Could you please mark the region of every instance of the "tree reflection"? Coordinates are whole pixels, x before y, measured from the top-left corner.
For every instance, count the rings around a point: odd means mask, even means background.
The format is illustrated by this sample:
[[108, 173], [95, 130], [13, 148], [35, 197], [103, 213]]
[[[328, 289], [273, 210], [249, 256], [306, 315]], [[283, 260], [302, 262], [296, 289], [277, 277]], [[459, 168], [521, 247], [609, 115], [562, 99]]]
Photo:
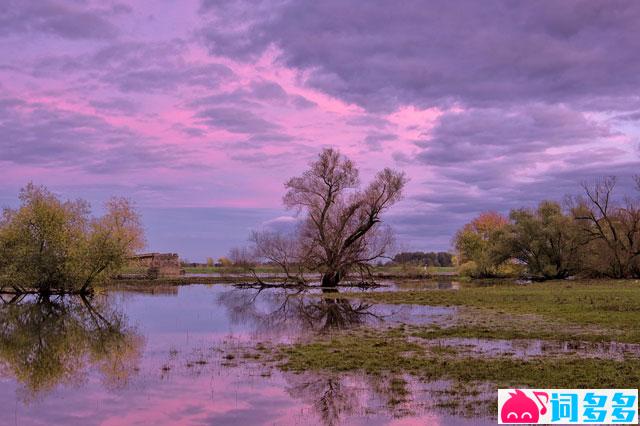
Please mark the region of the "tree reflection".
[[330, 426], [342, 424], [345, 418], [356, 415], [366, 415], [379, 409], [395, 417], [402, 417], [412, 413], [407, 408], [411, 398], [408, 384], [401, 375], [377, 376], [349, 376], [326, 373], [307, 372], [300, 374], [285, 374], [285, 379], [289, 384], [286, 391], [293, 397], [299, 399], [312, 406], [324, 425]]
[[96, 368], [101, 374], [104, 385], [110, 388], [125, 386], [132, 375], [137, 371], [144, 343], [143, 337], [127, 324], [126, 316], [109, 306], [107, 299], [89, 300], [83, 297], [33, 298], [20, 297], [9, 300], [2, 299], [0, 310], [0, 367], [4, 375], [12, 375], [23, 386], [24, 398], [28, 400], [53, 389], [59, 384], [76, 384], [82, 382], [91, 368]]
[[322, 295], [307, 295], [301, 291], [292, 292], [284, 290], [276, 290], [256, 291], [243, 289], [224, 293], [219, 296], [219, 302], [227, 308], [232, 321], [239, 323], [251, 324], [257, 333], [276, 334], [288, 334], [305, 333], [309, 331], [322, 332], [351, 328], [362, 324], [369, 320], [382, 319], [372, 311], [372, 304], [339, 297], [339, 293], [335, 290], [324, 290]]
[[300, 318], [310, 327], [323, 331], [338, 329], [347, 329], [362, 324], [369, 318], [380, 318], [371, 311], [372, 304], [368, 303], [351, 301], [348, 299], [340, 298], [337, 290], [329, 290], [325, 289], [323, 292], [323, 297], [309, 300], [304, 303], [299, 304], [299, 310]]
[[355, 388], [344, 384], [342, 379], [333, 375], [323, 376], [308, 373], [303, 375], [294, 375], [286, 376], [287, 380], [291, 385], [287, 390], [290, 395], [303, 401], [312, 406], [325, 425], [329, 426], [340, 424], [342, 418], [352, 415], [360, 405], [358, 394]]

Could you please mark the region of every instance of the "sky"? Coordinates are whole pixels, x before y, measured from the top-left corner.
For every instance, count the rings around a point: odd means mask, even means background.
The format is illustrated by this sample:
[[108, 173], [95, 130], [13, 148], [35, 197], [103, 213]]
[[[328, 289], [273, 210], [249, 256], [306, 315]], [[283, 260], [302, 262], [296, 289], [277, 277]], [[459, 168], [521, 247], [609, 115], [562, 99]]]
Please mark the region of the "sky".
[[62, 198], [85, 198], [98, 210], [111, 195], [133, 198], [145, 222], [149, 250], [175, 252], [193, 261], [222, 256], [232, 247], [245, 244], [251, 229], [286, 227], [295, 221], [295, 213], [282, 208], [285, 179], [301, 174], [323, 147], [335, 147], [355, 161], [365, 183], [383, 166], [404, 170], [410, 179], [404, 199], [385, 216], [397, 233], [397, 250], [448, 250], [457, 228], [486, 209], [502, 212], [579, 192], [579, 183], [617, 174], [621, 193], [632, 191], [631, 176], [639, 171], [640, 92], [640, 1], [540, 1], [534, 2], [451, 0], [386, 2], [380, 1], [142, 0], [131, 2], [76, 0], [3, 0], [0, 4], [0, 206], [16, 206], [18, 190], [30, 181], [45, 185]]

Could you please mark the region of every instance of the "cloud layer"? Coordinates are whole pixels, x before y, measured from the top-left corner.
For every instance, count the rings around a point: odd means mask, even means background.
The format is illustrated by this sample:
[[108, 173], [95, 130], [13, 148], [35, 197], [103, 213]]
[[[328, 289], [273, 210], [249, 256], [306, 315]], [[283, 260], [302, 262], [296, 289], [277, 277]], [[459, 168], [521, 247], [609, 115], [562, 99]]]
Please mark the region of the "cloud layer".
[[[244, 242], [249, 229], [286, 223], [290, 214], [281, 210], [282, 181], [301, 172], [323, 146], [335, 146], [356, 160], [366, 178], [385, 165], [405, 169], [411, 179], [405, 199], [389, 217], [399, 234], [400, 245], [409, 249], [446, 249], [456, 228], [483, 209], [505, 210], [578, 191], [578, 182], [607, 174], [620, 174], [623, 189], [630, 189], [630, 175], [637, 172], [640, 108], [639, 3], [631, 1], [594, 2], [588, 1], [543, 2], [473, 1], [403, 1], [391, 7], [388, 2], [255, 0], [237, 1], [192, 0], [174, 4], [153, 0], [125, 4], [111, 1], [46, 0], [38, 2], [8, 1], [0, 9], [0, 167], [4, 170], [0, 201], [14, 200], [19, 187], [30, 180], [45, 183], [64, 196], [85, 196], [98, 205], [110, 192], [134, 197], [150, 218], [149, 240], [159, 248], [178, 251], [193, 259], [223, 255], [230, 246]], [[182, 228], [186, 236], [201, 228], [204, 235], [216, 235], [209, 246], [200, 238], [176, 239], [176, 247], [167, 247], [165, 235], [178, 235]], [[170, 225], [156, 216], [166, 209], [179, 209], [181, 220]], [[235, 209], [247, 225], [220, 226]]]

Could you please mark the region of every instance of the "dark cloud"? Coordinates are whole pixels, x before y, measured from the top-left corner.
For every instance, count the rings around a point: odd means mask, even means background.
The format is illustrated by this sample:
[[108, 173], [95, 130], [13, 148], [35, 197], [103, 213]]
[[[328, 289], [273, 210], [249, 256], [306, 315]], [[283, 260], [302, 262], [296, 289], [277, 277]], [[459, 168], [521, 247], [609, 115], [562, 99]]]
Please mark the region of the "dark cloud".
[[247, 141], [249, 143], [263, 145], [275, 145], [283, 143], [287, 143], [293, 141], [294, 139], [292, 136], [284, 133], [275, 133], [270, 133], [254, 135], [248, 138]]
[[[291, 149], [299, 148], [298, 144], [294, 143], [295, 138], [285, 133], [277, 132], [271, 132], [269, 133], [261, 133], [252, 135], [241, 140], [223, 143], [219, 147], [232, 154], [233, 159], [245, 159], [250, 162], [256, 162], [256, 160], [264, 162], [268, 158], [272, 156], [264, 151], [270, 147], [275, 147]], [[280, 161], [280, 157], [271, 159], [271, 160]]]
[[97, 117], [47, 107], [41, 104], [28, 104], [24, 102], [10, 99], [3, 99], [0, 110], [0, 143], [2, 159], [20, 164], [46, 164], [71, 161], [75, 158], [84, 158], [92, 152], [92, 144], [103, 140], [108, 145], [132, 136], [127, 132], [119, 129], [113, 129], [104, 121]]
[[115, 37], [118, 33], [117, 29], [109, 20], [110, 13], [129, 13], [131, 9], [123, 5], [114, 5], [110, 11], [91, 8], [82, 2], [66, 1], [56, 1], [40, 0], [36, 1], [22, 0], [4, 0], [0, 6], [0, 36], [6, 36], [28, 32], [38, 32], [56, 35], [63, 38], [75, 40], [84, 39], [110, 39]]
[[248, 92], [249, 95], [256, 99], [263, 100], [276, 101], [285, 102], [288, 98], [288, 96], [284, 89], [277, 83], [265, 81], [255, 82], [251, 83]]
[[205, 28], [199, 31], [200, 38], [211, 51], [221, 55], [246, 60], [253, 59], [267, 48], [272, 41], [267, 27], [272, 25], [279, 19], [278, 15], [282, 10], [272, 1], [266, 0], [226, 1], [205, 0], [201, 2], [200, 12], [212, 19]]
[[557, 148], [600, 141], [605, 142], [616, 134], [607, 125], [588, 119], [585, 115], [562, 106], [531, 105], [508, 110], [494, 109], [473, 109], [461, 112], [445, 113], [439, 120], [427, 139], [416, 144], [424, 149], [417, 158], [426, 164], [441, 166], [456, 163], [466, 164], [485, 161], [507, 156], [514, 160], [518, 154], [535, 153], [540, 154], [549, 148]]
[[353, 126], [366, 127], [374, 127], [379, 129], [383, 129], [390, 126], [391, 124], [388, 120], [380, 116], [375, 115], [371, 114], [364, 114], [347, 119], [346, 123]]
[[401, 104], [413, 104], [421, 107], [449, 105], [455, 102], [477, 106], [499, 103], [540, 102], [589, 102], [596, 107], [598, 96], [616, 99], [618, 106], [635, 93], [640, 81], [640, 58], [636, 53], [640, 48], [637, 23], [640, 19], [640, 3], [629, 0], [618, 0], [608, 3], [575, 0], [558, 3], [550, 0], [540, 2], [476, 1], [451, 2], [443, 0], [426, 3], [417, 0], [400, 2], [392, 7], [386, 2], [349, 2], [331, 0], [311, 3], [301, 2], [203, 2], [202, 11], [213, 17], [213, 22], [202, 30], [202, 39], [211, 52], [244, 60], [255, 58], [273, 43], [281, 50], [279, 60], [288, 66], [310, 71], [309, 84], [328, 93], [372, 110], [390, 110]]
[[219, 93], [193, 99], [188, 102], [187, 107], [197, 109], [202, 107], [226, 105], [250, 109], [255, 108], [259, 108], [263, 105], [248, 97], [245, 93], [238, 90], [233, 90], [235, 91]]
[[195, 99], [187, 103], [187, 107], [194, 111], [194, 116], [198, 124], [226, 130], [233, 133], [239, 133], [251, 135], [244, 141], [226, 144], [232, 149], [237, 148], [243, 149], [260, 147], [270, 143], [290, 142], [293, 138], [283, 131], [280, 125], [273, 123], [261, 118], [261, 112], [274, 107], [286, 107], [298, 109], [305, 109], [313, 107], [314, 103], [301, 96], [288, 94], [282, 86], [272, 81], [261, 80], [251, 82], [246, 85], [227, 92], [219, 93]]
[[151, 141], [127, 128], [114, 126], [101, 118], [38, 103], [29, 103], [19, 100], [3, 98], [0, 102], [0, 160], [20, 165], [34, 165], [48, 167], [70, 167], [85, 170], [91, 173], [116, 173], [123, 170], [140, 169], [159, 166], [177, 168], [183, 167], [181, 158], [168, 147], [155, 147]]
[[621, 114], [614, 117], [615, 119], [623, 121], [632, 121], [630, 122], [640, 121], [640, 111], [636, 111], [634, 112], [625, 114]]
[[504, 205], [503, 197], [501, 192], [497, 193], [486, 192], [481, 194], [469, 191], [469, 187], [456, 182], [444, 181], [440, 190], [425, 194], [418, 194], [411, 197], [412, 200], [415, 200], [437, 208], [444, 207], [443, 211], [448, 213], [463, 214], [481, 211], [508, 209], [510, 207]]
[[113, 114], [122, 115], [130, 115], [135, 113], [139, 111], [139, 106], [134, 102], [128, 99], [124, 98], [112, 97], [113, 98], [101, 99], [103, 98], [90, 101], [90, 105], [98, 110]]
[[232, 133], [236, 133], [251, 134], [268, 132], [277, 129], [278, 126], [265, 120], [248, 110], [229, 107], [212, 107], [203, 110], [195, 114], [195, 118], [199, 119], [199, 123], [214, 128], [226, 130]]
[[378, 151], [382, 150], [384, 143], [397, 140], [398, 139], [397, 135], [390, 133], [371, 132], [365, 137], [364, 142], [370, 150], [374, 151]]
[[298, 109], [308, 109], [313, 108], [317, 106], [317, 103], [314, 102], [300, 95], [292, 95], [290, 98], [292, 105], [296, 107]]
[[234, 94], [240, 102], [253, 100], [262, 102], [271, 105], [278, 105], [289, 106], [298, 109], [307, 109], [315, 107], [317, 104], [300, 95], [292, 95], [288, 93], [277, 83], [270, 81], [259, 81], [250, 83], [249, 88], [237, 90]]
[[219, 93], [195, 99], [189, 102], [189, 107], [196, 107], [225, 104], [238, 107], [251, 108], [269, 107], [278, 106], [291, 107], [297, 109], [307, 109], [315, 107], [317, 104], [299, 95], [293, 95], [288, 93], [278, 84], [274, 82], [262, 80], [263, 81], [254, 81], [245, 86], [233, 90], [228, 92]]
[[35, 64], [32, 71], [35, 76], [69, 75], [77, 74], [83, 77], [90, 75], [98, 81], [116, 87], [123, 92], [156, 92], [171, 91], [181, 86], [191, 86], [211, 89], [217, 87], [220, 83], [233, 77], [233, 71], [225, 65], [214, 63], [193, 63], [184, 59], [184, 53], [186, 46], [180, 39], [166, 42], [114, 42], [91, 54], [74, 56], [64, 55], [45, 57]]
[[181, 123], [177, 123], [173, 125], [172, 124], [172, 128], [179, 131], [187, 136], [195, 138], [199, 138], [205, 136], [206, 132], [204, 129], [192, 126], [186, 126]]
[[222, 65], [213, 64], [215, 65], [192, 65], [184, 67], [165, 68], [161, 66], [147, 68], [127, 71], [120, 74], [116, 73], [105, 77], [105, 81], [109, 81], [118, 87], [122, 92], [138, 92], [171, 90], [180, 85], [197, 86], [208, 88], [212, 88], [217, 87], [221, 79], [231, 76], [231, 74], [228, 68]]
[[231, 149], [236, 148], [236, 151], [230, 150], [229, 157], [231, 159], [252, 167], [267, 169], [271, 171], [279, 170], [278, 176], [289, 176], [291, 169], [291, 164], [301, 161], [310, 161], [315, 158], [316, 152], [311, 152], [307, 146], [300, 145], [292, 143], [288, 143], [285, 149], [278, 152], [274, 152], [269, 147], [253, 146], [243, 146], [242, 142], [240, 148], [232, 147]]

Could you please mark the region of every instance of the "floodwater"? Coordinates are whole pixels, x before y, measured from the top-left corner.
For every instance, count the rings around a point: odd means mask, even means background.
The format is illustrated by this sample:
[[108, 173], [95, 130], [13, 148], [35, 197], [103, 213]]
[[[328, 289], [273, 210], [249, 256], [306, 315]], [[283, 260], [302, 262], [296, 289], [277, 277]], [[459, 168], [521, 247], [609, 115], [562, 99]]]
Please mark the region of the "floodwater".
[[[273, 365], [242, 360], [243, 348], [261, 343], [285, 343], [308, 339], [316, 333], [331, 333], [362, 325], [427, 324], [445, 322], [456, 314], [455, 308], [442, 307], [373, 305], [339, 298], [300, 297], [291, 291], [237, 289], [229, 285], [193, 285], [180, 287], [157, 287], [144, 292], [112, 291], [88, 301], [73, 297], [41, 303], [29, 298], [0, 306], [0, 425], [119, 425], [124, 424], [183, 425], [365, 425], [495, 425], [494, 418], [473, 418], [445, 410], [448, 382], [421, 383], [409, 377], [373, 377], [356, 374], [284, 373]], [[496, 391], [488, 388], [489, 398]]]

